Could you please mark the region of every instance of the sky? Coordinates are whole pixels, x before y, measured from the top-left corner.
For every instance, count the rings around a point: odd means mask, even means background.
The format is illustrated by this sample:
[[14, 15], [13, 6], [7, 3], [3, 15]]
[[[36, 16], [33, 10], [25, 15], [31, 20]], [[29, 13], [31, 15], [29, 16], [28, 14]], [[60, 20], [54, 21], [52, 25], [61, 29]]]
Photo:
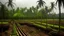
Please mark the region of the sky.
[[[37, 5], [37, 1], [39, 0], [14, 0], [12, 1], [16, 4], [15, 7], [28, 7], [28, 8], [32, 6], [36, 6]], [[45, 1], [47, 6], [51, 6], [50, 5], [51, 2], [55, 2], [57, 0], [43, 0]], [[9, 1], [7, 0], [0, 0], [0, 2], [4, 3], [3, 4]], [[57, 5], [56, 7], [57, 9], [54, 9], [55, 12], [58, 13], [58, 7]], [[62, 12], [63, 14], [63, 10], [64, 10], [62, 6]]]
[[[18, 5], [16, 6], [23, 7], [27, 7], [36, 6], [37, 5], [37, 1], [39, 0], [15, 0], [14, 2]], [[53, 2], [56, 0], [44, 0], [47, 4], [47, 5], [51, 4], [49, 3], [53, 1]]]

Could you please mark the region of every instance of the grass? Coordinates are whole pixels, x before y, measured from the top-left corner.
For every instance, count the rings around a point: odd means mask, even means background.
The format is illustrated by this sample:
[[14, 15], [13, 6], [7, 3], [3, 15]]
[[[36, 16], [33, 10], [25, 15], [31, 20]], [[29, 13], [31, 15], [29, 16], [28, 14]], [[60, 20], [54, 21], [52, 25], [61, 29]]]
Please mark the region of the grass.
[[14, 23], [13, 26], [12, 36], [17, 36], [17, 34], [16, 25]]
[[[41, 25], [41, 22], [36, 22], [32, 21], [30, 22], [34, 24], [33, 25], [44, 28], [46, 28], [46, 23], [42, 23]], [[59, 26], [57, 25], [52, 24], [48, 24], [48, 28], [50, 28], [58, 30], [59, 28]], [[61, 32], [64, 28], [63, 26], [60, 26], [62, 30], [61, 29]], [[53, 27], [53, 25], [54, 25], [54, 26]]]
[[[47, 24], [43, 22], [46, 22], [46, 19], [44, 19], [42, 20], [42, 24], [41, 24], [41, 20], [39, 19], [34, 19], [32, 20], [18, 20], [18, 22], [20, 22], [24, 21], [25, 23], [25, 21], [30, 22], [28, 21], [32, 22], [37, 23], [41, 25], [46, 25]], [[54, 25], [55, 27], [59, 27], [58, 24], [53, 24], [54, 23], [50, 24], [48, 22], [48, 26], [53, 26]], [[47, 21], [53, 21], [53, 19], [47, 19]], [[58, 19], [55, 19], [55, 21], [58, 21]], [[63, 21], [64, 21], [64, 19], [60, 20]], [[62, 25], [61, 28], [64, 28]]]
[[[54, 27], [55, 27], [58, 28], [59, 26], [54, 24], [52, 24], [48, 24], [47, 22], [47, 25], [50, 26], [52, 26], [53, 28], [53, 26], [54, 25]], [[38, 22], [30, 21], [41, 25], [43, 25], [44, 25], [45, 27], [46, 23], [44, 23], [41, 24], [41, 22]], [[62, 25], [61, 28], [64, 28]]]
[[8, 24], [8, 22], [0, 22], [0, 24]]

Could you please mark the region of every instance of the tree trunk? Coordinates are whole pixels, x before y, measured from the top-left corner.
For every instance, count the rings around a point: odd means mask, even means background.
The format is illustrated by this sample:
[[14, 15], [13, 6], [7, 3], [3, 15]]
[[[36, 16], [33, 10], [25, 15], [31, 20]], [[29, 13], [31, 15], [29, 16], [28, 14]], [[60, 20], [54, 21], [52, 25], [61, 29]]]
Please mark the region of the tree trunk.
[[47, 24], [47, 12], [46, 15], [46, 30], [48, 25]]
[[41, 17], [41, 25], [42, 23], [42, 15]]
[[61, 8], [60, 3], [58, 7], [59, 7], [59, 32], [60, 34], [60, 30], [61, 18]]
[[47, 21], [48, 15], [47, 17], [47, 13], [48, 11], [46, 7], [46, 30], [48, 26]]
[[54, 22], [53, 26], [54, 28], [55, 21], [54, 20], [54, 16], [52, 16], [53, 20], [53, 24]]

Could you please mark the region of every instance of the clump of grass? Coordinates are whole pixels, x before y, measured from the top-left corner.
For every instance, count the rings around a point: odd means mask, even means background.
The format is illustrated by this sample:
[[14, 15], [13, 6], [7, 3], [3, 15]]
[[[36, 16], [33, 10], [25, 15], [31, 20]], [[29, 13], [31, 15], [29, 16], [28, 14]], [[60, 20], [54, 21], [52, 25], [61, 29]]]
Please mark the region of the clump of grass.
[[13, 24], [12, 36], [17, 36], [17, 33], [16, 26], [17, 25]]

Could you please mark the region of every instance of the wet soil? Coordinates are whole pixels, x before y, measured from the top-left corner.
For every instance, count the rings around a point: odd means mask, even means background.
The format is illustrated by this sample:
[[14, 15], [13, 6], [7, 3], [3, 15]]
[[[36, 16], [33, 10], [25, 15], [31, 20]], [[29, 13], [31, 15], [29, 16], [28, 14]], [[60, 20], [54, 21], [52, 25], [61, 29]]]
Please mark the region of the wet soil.
[[[54, 31], [52, 32], [50, 29], [48, 30], [48, 29], [44, 29], [40, 27], [37, 27], [37, 26], [31, 25], [31, 23], [20, 23], [22, 25], [20, 26], [21, 30], [23, 30], [28, 36], [64, 36], [64, 32], [60, 32], [59, 34], [58, 32]], [[45, 32], [45, 31], [47, 31]], [[49, 32], [48, 31], [49, 31]], [[46, 33], [47, 32], [47, 33]], [[51, 32], [51, 33], [50, 32]], [[49, 33], [50, 33], [50, 34]], [[51, 35], [50, 35], [51, 34]]]
[[49, 36], [45, 33], [43, 33], [45, 32], [40, 29], [37, 29], [36, 27], [29, 25], [24, 25], [29, 23], [24, 23], [22, 24], [21, 24], [20, 28], [21, 26], [21, 30], [22, 30], [29, 36]]
[[[60, 21], [46, 21], [48, 22], [47, 23], [51, 24], [55, 24], [58, 25], [59, 23], [59, 22]], [[62, 23], [60, 25], [64, 25], [64, 21], [61, 21], [60, 23]], [[45, 23], [46, 23], [46, 22], [45, 22]]]
[[11, 34], [11, 30], [12, 32], [11, 28], [12, 29], [10, 25], [6, 24], [0, 24], [0, 36], [10, 36]]

